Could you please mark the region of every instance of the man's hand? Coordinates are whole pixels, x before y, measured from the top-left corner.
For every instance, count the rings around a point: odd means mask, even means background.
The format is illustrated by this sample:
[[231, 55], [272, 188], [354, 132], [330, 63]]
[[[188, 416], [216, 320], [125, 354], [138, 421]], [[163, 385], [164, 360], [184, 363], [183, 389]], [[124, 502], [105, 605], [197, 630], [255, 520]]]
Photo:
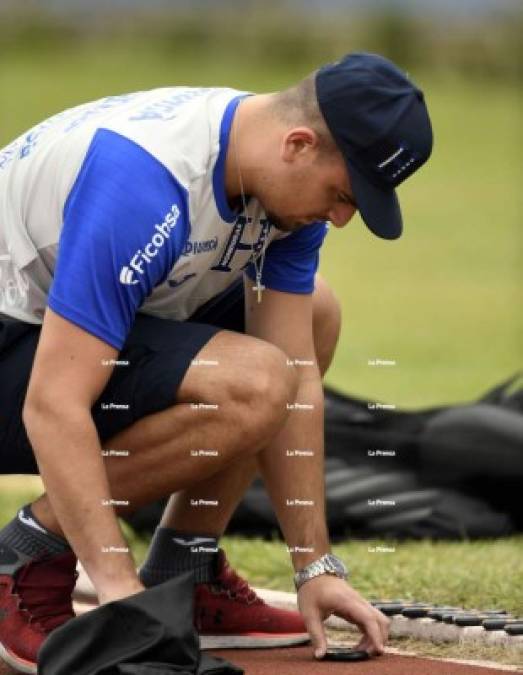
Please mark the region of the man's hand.
[[355, 590], [343, 580], [331, 575], [324, 574], [304, 582], [297, 593], [298, 606], [302, 615], [313, 644], [315, 658], [321, 658], [326, 650], [327, 644], [323, 621], [332, 614], [342, 618], [358, 626], [363, 634], [359, 643], [354, 649], [366, 651], [371, 655], [381, 655], [384, 651], [384, 646], [388, 638], [390, 620], [378, 610], [373, 607]]

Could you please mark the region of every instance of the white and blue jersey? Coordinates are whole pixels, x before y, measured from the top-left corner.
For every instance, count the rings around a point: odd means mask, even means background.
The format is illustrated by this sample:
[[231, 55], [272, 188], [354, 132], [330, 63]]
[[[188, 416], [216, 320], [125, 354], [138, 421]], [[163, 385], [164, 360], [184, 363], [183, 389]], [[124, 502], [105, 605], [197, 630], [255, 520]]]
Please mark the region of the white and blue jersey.
[[258, 201], [250, 200], [249, 219], [230, 210], [225, 193], [225, 160], [231, 124], [237, 105], [245, 93], [230, 89], [171, 87], [106, 98], [61, 112], [30, 130], [0, 151], [0, 314], [30, 323], [41, 323], [46, 305], [63, 317], [120, 350], [137, 311], [164, 318], [186, 320], [197, 308], [235, 282], [245, 271], [253, 277], [251, 254], [267, 245], [262, 281], [267, 288], [294, 293], [312, 293], [319, 250], [326, 232], [326, 223], [318, 223], [288, 235], [272, 227]]

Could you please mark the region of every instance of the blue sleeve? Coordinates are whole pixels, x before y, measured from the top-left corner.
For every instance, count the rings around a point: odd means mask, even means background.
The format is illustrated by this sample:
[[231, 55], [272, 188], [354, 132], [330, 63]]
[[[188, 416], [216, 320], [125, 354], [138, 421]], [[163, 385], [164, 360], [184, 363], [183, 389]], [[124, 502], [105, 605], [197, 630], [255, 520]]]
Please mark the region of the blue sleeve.
[[55, 273], [48, 300], [52, 310], [118, 349], [122, 347], [133, 322], [136, 311], [155, 287], [165, 279], [182, 250], [188, 236], [189, 226], [187, 193], [162, 163], [134, 142], [114, 132], [101, 129], [94, 136], [76, 180], [64, 206], [62, 231], [59, 242]]
[[[323, 242], [328, 227], [325, 222], [318, 222], [301, 229], [284, 238], [273, 241], [267, 248], [262, 274], [262, 284], [268, 288], [285, 292], [305, 294], [313, 293], [314, 287], [314, 278], [319, 262], [319, 250]], [[255, 267], [251, 262], [245, 270], [251, 279], [255, 280]]]

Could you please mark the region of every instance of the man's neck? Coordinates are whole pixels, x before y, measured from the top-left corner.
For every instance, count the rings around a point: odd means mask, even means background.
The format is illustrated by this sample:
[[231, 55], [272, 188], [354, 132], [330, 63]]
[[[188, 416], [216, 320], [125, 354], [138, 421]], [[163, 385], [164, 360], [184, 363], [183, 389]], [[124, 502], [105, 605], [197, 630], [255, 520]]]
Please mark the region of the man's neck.
[[[225, 188], [228, 202], [231, 208], [242, 208], [242, 188], [245, 195], [256, 196], [255, 181], [255, 173], [251, 169], [259, 162], [256, 158], [258, 151], [257, 140], [264, 137], [264, 127], [267, 122], [265, 109], [269, 95], [254, 95], [244, 98], [237, 106], [231, 126], [225, 164]], [[256, 128], [256, 134], [252, 133], [252, 128]]]

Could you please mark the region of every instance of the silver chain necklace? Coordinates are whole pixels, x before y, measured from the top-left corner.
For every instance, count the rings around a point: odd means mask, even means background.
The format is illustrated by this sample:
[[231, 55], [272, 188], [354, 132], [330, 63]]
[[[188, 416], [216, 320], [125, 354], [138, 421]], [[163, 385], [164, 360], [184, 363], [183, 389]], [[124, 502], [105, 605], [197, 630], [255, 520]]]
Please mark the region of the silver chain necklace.
[[[257, 256], [253, 240], [251, 243], [251, 255], [249, 261], [254, 264], [256, 284], [250, 288], [257, 293], [257, 302], [261, 303], [262, 297], [262, 293], [266, 288], [262, 283], [262, 275], [265, 258], [266, 245], [268, 239], [267, 235], [262, 243], [262, 247], [260, 252]], [[246, 223], [249, 224], [249, 217], [248, 210], [239, 160], [238, 142], [239, 126], [239, 113], [242, 100], [240, 100], [236, 112], [236, 125], [234, 129], [234, 138], [235, 158], [238, 174], [243, 212], [245, 216]], [[253, 235], [256, 230], [256, 224], [252, 217]]]

